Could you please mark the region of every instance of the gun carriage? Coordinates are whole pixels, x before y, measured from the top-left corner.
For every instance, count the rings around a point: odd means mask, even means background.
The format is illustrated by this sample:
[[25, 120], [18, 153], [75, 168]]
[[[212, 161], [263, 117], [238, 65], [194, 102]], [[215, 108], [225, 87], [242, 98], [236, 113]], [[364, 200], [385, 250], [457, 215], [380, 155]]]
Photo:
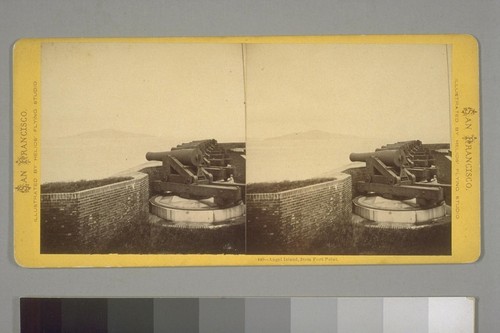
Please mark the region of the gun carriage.
[[361, 181], [356, 184], [357, 190], [362, 193], [375, 193], [387, 199], [404, 200], [416, 198], [417, 204], [421, 207], [428, 207], [437, 205], [443, 202], [444, 198], [443, 191], [443, 187], [450, 186], [445, 184], [437, 184], [429, 181], [434, 179], [437, 173], [430, 150], [423, 146], [421, 140], [411, 140], [385, 145], [377, 149], [373, 152], [361, 153], [354, 153], [350, 154], [350, 161], [360, 161], [366, 163], [367, 176], [365, 181]]
[[215, 204], [219, 207], [226, 207], [237, 204], [242, 201], [245, 185], [232, 182], [233, 183], [224, 182], [233, 172], [233, 168], [229, 165], [230, 159], [226, 157], [224, 149], [218, 146], [216, 140], [205, 140], [193, 141], [181, 144], [173, 148], [169, 151], [159, 152], [147, 152], [146, 159], [150, 161], [162, 161], [162, 166], [161, 179], [153, 182], [153, 191], [160, 193], [170, 192], [175, 195], [188, 199], [203, 199], [213, 197]]

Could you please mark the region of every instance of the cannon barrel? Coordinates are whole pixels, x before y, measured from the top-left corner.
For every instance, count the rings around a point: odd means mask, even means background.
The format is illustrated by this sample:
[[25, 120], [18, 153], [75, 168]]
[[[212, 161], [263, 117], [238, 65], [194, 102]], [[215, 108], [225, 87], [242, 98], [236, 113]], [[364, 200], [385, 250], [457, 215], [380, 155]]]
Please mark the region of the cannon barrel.
[[163, 161], [166, 155], [175, 158], [180, 162], [185, 165], [194, 166], [200, 166], [203, 162], [203, 155], [200, 149], [196, 148], [191, 149], [183, 149], [170, 151], [160, 152], [148, 152], [146, 155], [146, 159], [149, 161]]
[[361, 153], [350, 153], [350, 160], [354, 162], [357, 161], [361, 162], [365, 162], [371, 157], [375, 157], [382, 161], [385, 165], [400, 167], [407, 162], [405, 154], [399, 149], [393, 150], [382, 150], [373, 152]]

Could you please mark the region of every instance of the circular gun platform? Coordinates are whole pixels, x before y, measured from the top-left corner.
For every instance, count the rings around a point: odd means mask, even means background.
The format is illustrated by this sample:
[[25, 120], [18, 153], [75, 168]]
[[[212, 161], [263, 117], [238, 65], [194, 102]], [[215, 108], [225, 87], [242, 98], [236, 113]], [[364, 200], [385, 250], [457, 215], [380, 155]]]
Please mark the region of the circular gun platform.
[[166, 220], [176, 223], [191, 224], [221, 224], [225, 222], [244, 215], [245, 213], [245, 206], [242, 202], [232, 207], [220, 208], [214, 203], [214, 198], [199, 200], [181, 198], [174, 195], [168, 196], [155, 196], [150, 199], [151, 213]]
[[417, 204], [415, 199], [405, 200], [391, 200], [383, 198], [379, 196], [360, 196], [353, 199], [354, 207], [354, 213], [368, 220], [382, 224], [407, 225], [421, 225], [431, 223], [445, 216], [446, 214], [446, 207], [444, 203], [429, 207], [421, 207]]

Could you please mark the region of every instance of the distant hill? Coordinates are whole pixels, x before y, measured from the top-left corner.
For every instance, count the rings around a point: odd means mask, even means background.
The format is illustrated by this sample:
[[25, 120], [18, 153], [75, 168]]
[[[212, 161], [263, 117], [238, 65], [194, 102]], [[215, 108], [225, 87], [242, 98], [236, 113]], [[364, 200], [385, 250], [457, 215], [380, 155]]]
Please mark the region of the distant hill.
[[266, 140], [282, 140], [286, 141], [291, 140], [330, 140], [344, 138], [353, 138], [356, 136], [351, 136], [339, 134], [336, 134], [324, 131], [318, 130], [311, 130], [309, 131], [292, 133], [284, 135], [265, 139]]
[[113, 129], [105, 129], [101, 130], [91, 131], [80, 133], [75, 135], [67, 136], [66, 138], [94, 139], [115, 139], [136, 138], [142, 138], [153, 137], [152, 135], [133, 133], [131, 132], [121, 131]]

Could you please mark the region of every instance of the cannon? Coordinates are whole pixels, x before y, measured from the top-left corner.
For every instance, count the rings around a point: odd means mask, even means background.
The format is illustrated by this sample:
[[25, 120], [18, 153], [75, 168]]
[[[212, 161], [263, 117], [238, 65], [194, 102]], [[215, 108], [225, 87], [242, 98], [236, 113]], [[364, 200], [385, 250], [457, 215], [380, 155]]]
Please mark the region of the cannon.
[[214, 139], [210, 139], [206, 140], [196, 140], [189, 142], [180, 144], [170, 150], [172, 151], [176, 151], [194, 149], [199, 149], [203, 156], [204, 170], [211, 174], [215, 181], [223, 181], [229, 178], [234, 173], [234, 169], [230, 166], [231, 160], [227, 155], [225, 150], [217, 145], [217, 141]]
[[360, 161], [366, 163], [367, 176], [365, 181], [361, 181], [356, 184], [357, 190], [362, 193], [373, 193], [378, 194], [385, 198], [390, 199], [403, 200], [416, 198], [417, 203], [422, 207], [430, 206], [438, 204], [443, 201], [443, 188], [434, 184], [429, 184], [421, 182], [424, 180], [428, 181], [434, 178], [437, 171], [430, 156], [419, 140], [414, 140], [395, 143], [386, 145], [372, 152], [362, 153], [350, 153], [350, 161]]
[[[160, 193], [169, 192], [184, 198], [191, 199], [202, 199], [213, 197], [216, 204], [220, 207], [227, 207], [243, 200], [242, 193], [244, 190], [244, 184], [217, 182], [221, 177], [225, 177], [227, 172], [232, 171], [232, 167], [223, 164], [217, 167], [210, 166], [210, 162], [200, 147], [207, 149], [211, 146], [215, 151], [217, 149], [215, 140], [201, 140], [196, 142], [180, 145], [169, 151], [157, 152], [147, 152], [146, 159], [150, 161], [162, 161], [162, 170], [160, 179], [153, 182], [153, 191]], [[216, 176], [214, 181], [214, 173]]]
[[163, 166], [162, 171], [163, 171], [162, 178], [167, 181], [175, 183], [182, 183], [186, 184], [197, 183], [205, 183], [210, 176], [204, 172], [201, 166], [203, 162], [203, 156], [200, 150], [196, 148], [192, 149], [188, 149], [160, 152], [148, 152], [145, 158], [149, 161], [159, 161], [163, 162]]
[[213, 139], [209, 139], [211, 140], [198, 140], [192, 141], [188, 143], [184, 143], [180, 144], [175, 147], [172, 148], [172, 150], [178, 150], [196, 148], [200, 149], [204, 154], [213, 150], [217, 144], [217, 141]]
[[194, 148], [190, 148], [192, 149], [175, 150], [163, 152], [148, 152], [146, 155], [146, 159], [149, 161], [162, 161], [167, 157], [165, 156], [173, 157], [183, 164], [194, 166], [200, 166], [203, 162], [203, 155], [200, 149]]
[[378, 159], [384, 163], [388, 165], [400, 167], [404, 165], [409, 163], [403, 151], [399, 149], [390, 149], [386, 150], [382, 150], [373, 152], [363, 153], [350, 153], [350, 161], [356, 161], [365, 162], [372, 157], [374, 157]]

